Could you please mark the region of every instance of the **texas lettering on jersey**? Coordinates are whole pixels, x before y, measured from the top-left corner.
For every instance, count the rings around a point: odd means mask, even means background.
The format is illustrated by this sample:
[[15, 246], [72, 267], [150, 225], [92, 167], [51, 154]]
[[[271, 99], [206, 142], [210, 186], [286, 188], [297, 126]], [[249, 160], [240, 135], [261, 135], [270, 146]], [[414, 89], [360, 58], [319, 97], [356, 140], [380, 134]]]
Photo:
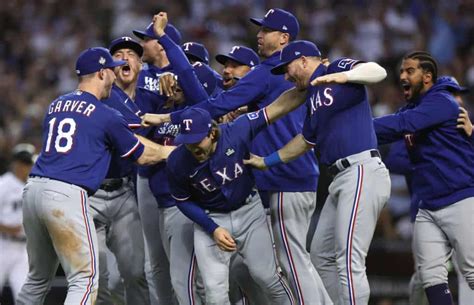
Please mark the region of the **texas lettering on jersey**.
[[201, 177], [196, 173], [190, 177], [193, 181], [193, 187], [201, 191], [203, 194], [212, 192], [218, 189], [227, 183], [229, 183], [241, 176], [244, 172], [244, 165], [237, 163], [233, 165], [226, 166], [219, 170], [214, 171], [213, 177]]
[[[311, 116], [319, 107], [326, 106], [330, 106], [332, 105], [334, 101], [334, 97], [332, 95], [332, 88], [324, 88], [323, 90], [319, 90], [314, 93], [310, 98], [310, 103], [311, 107], [310, 112]], [[324, 98], [321, 98], [321, 94], [323, 97]], [[322, 95], [320, 92], [321, 91], [322, 91]]]

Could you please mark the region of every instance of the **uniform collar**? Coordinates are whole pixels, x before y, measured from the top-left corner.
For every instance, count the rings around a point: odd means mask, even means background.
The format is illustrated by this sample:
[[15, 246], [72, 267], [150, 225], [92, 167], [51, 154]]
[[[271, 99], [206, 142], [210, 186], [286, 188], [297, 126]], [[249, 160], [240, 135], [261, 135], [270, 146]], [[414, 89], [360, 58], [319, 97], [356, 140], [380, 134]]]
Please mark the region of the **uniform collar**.
[[272, 55], [262, 62], [263, 63], [269, 64], [275, 66], [279, 63], [280, 63], [280, 57], [281, 51], [277, 51], [272, 54]]
[[315, 70], [311, 76], [309, 81], [311, 82], [312, 81], [316, 78], [322, 75], [326, 74], [327, 70], [327, 67], [321, 63]]

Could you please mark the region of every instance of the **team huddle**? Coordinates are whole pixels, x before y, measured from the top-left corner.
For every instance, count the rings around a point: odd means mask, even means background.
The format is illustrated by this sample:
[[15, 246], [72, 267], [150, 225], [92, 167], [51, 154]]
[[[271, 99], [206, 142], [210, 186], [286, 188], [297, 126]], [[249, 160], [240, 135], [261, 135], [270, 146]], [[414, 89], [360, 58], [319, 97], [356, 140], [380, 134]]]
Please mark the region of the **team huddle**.
[[[423, 300], [411, 304], [454, 305], [448, 286], [448, 262], [452, 256], [472, 297], [474, 288], [474, 139], [471, 121], [454, 96], [464, 90], [452, 77], [438, 77], [437, 61], [427, 52], [414, 51], [401, 60], [400, 79], [407, 104], [394, 114], [373, 118], [365, 86], [383, 81], [388, 73], [379, 64], [343, 57], [327, 63], [315, 43], [298, 39], [299, 23], [294, 14], [274, 7], [261, 18], [250, 19], [258, 28], [258, 53], [245, 46], [234, 46], [229, 52], [215, 57], [223, 66], [222, 75], [210, 68], [208, 51], [200, 42], [182, 42], [181, 32], [169, 23], [167, 14], [161, 11], [145, 29], [132, 31], [139, 41], [127, 36], [114, 39], [108, 48], [94, 47], [83, 51], [76, 61], [77, 89], [54, 100], [45, 112], [42, 150], [32, 169], [23, 193], [23, 222], [27, 243], [29, 273], [17, 297], [17, 304], [43, 304], [60, 262], [69, 285], [65, 304], [137, 304], [184, 305], [269, 304], [352, 305], [369, 304], [370, 290], [364, 264], [380, 213], [390, 197], [390, 170], [401, 170], [382, 159], [377, 145], [393, 143], [405, 161], [404, 175], [410, 175], [412, 204], [417, 207], [413, 246], [416, 268], [415, 275]], [[316, 204], [319, 164], [327, 166], [333, 179], [308, 252], [305, 243]]]

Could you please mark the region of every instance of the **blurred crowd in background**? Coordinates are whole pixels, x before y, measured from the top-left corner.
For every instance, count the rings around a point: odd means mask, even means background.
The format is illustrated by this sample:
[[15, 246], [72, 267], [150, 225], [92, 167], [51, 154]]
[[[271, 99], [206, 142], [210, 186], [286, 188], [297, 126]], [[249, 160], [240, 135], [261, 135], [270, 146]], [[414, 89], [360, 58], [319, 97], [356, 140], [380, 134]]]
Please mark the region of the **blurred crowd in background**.
[[[384, 1], [362, 0], [190, 0], [12, 0], [3, 2], [0, 8], [0, 115], [0, 174], [7, 169], [9, 151], [17, 142], [30, 142], [40, 149], [42, 120], [47, 106], [57, 95], [73, 90], [76, 85], [74, 65], [78, 55], [83, 49], [93, 46], [107, 46], [112, 39], [125, 35], [132, 36], [132, 29], [144, 29], [151, 20], [153, 14], [163, 10], [168, 12], [169, 21], [180, 30], [185, 41], [195, 41], [203, 43], [208, 49], [212, 58], [219, 53], [227, 53], [233, 45], [242, 44], [256, 49], [256, 35], [258, 28], [248, 21], [249, 17], [262, 16], [268, 8], [279, 7], [289, 10], [298, 17], [301, 27], [299, 38], [314, 41], [329, 60], [344, 56], [377, 62], [387, 69], [389, 75], [385, 81], [369, 89], [374, 116], [393, 112], [404, 103], [398, 81], [398, 70], [401, 57], [410, 50], [427, 50], [439, 61], [439, 75], [453, 75], [463, 85], [472, 89], [464, 98], [468, 109], [472, 112], [474, 103], [474, 3], [470, 0], [390, 0]], [[410, 238], [411, 229], [408, 220], [402, 221], [409, 203], [403, 178], [391, 177], [394, 188], [389, 206], [392, 218], [398, 221], [396, 226], [382, 230], [385, 238], [402, 240]], [[223, 67], [214, 61], [210, 65], [220, 72]]]

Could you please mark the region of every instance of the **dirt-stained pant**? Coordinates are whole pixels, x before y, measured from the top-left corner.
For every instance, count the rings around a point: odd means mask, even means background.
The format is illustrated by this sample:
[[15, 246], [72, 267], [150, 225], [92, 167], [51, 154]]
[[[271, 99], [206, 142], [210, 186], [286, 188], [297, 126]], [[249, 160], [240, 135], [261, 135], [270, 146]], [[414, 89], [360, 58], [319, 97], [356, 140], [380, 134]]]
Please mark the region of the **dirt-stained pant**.
[[23, 194], [23, 223], [27, 239], [27, 248], [29, 259], [29, 271], [26, 281], [19, 294], [17, 304], [26, 305], [43, 304], [56, 272], [60, 261], [68, 282], [68, 291], [64, 305], [94, 304], [97, 296], [98, 280], [98, 253], [96, 232], [89, 210], [87, 194], [85, 190], [77, 186], [51, 179], [34, 177], [29, 179]]

